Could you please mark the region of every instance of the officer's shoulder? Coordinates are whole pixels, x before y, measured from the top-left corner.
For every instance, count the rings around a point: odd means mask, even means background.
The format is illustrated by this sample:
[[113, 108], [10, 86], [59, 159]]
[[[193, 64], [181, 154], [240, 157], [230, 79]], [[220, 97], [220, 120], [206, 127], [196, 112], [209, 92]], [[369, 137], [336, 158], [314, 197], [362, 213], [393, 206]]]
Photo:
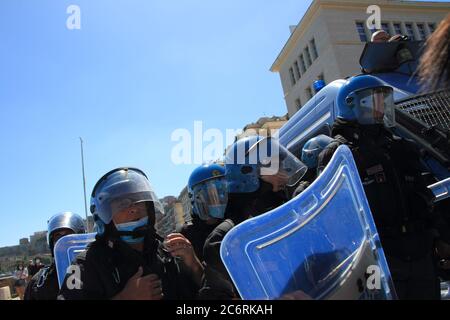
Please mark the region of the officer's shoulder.
[[216, 242], [220, 242], [228, 231], [232, 229], [235, 225], [235, 223], [230, 219], [226, 219], [214, 228], [214, 229], [205, 240], [205, 247], [207, 247]]
[[226, 233], [234, 227], [235, 225], [234, 221], [231, 219], [227, 219], [223, 221], [218, 225], [216, 227], [214, 230], [215, 231], [218, 233], [223, 234], [221, 233]]
[[99, 240], [95, 240], [88, 245], [86, 249], [79, 254], [75, 260], [77, 264], [87, 262], [85, 261], [97, 260], [101, 259], [107, 255], [110, 250], [110, 249], [105, 241]]
[[418, 156], [419, 152], [420, 154], [420, 149], [415, 141], [398, 136], [392, 133], [389, 137], [390, 143], [392, 148], [397, 150], [402, 153], [406, 156], [413, 157]]
[[340, 134], [336, 134], [333, 138], [333, 139], [329, 144], [328, 146], [332, 146], [337, 147], [343, 144], [349, 144], [349, 140], [344, 135]]
[[319, 163], [324, 160], [324, 158], [331, 157], [340, 145], [347, 144], [347, 140], [344, 139], [346, 138], [340, 137], [336, 138], [335, 138], [319, 153], [318, 158]]
[[220, 247], [223, 240], [227, 232], [231, 230], [236, 224], [230, 219], [226, 219], [217, 226], [210, 234], [205, 241], [203, 248], [203, 258], [207, 265], [213, 264], [214, 265], [221, 264], [217, 261], [220, 261]]

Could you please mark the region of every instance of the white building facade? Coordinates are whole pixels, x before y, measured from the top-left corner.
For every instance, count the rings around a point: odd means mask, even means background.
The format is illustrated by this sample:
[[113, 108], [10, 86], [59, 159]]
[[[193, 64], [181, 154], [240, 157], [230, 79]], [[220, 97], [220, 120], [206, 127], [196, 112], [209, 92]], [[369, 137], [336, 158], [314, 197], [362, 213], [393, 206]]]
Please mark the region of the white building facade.
[[376, 0], [314, 0], [298, 25], [291, 29], [291, 35], [284, 47], [271, 67], [271, 72], [279, 72], [289, 116], [294, 114], [314, 95], [313, 82], [322, 78], [327, 84], [337, 79], [343, 78], [360, 73], [359, 59], [366, 42], [370, 41], [370, 37], [375, 30], [369, 30], [366, 21], [371, 14], [367, 14], [367, 8], [371, 5], [377, 5], [381, 10], [381, 27], [391, 35], [400, 34], [407, 35], [414, 40], [424, 40], [433, 32], [440, 22], [450, 11], [450, 3]]

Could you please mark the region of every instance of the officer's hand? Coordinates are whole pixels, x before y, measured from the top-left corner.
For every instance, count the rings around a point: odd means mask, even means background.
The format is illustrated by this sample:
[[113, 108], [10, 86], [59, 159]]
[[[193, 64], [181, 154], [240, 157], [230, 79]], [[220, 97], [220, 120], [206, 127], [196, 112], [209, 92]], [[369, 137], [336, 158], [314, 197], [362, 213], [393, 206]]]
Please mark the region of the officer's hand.
[[160, 300], [163, 298], [162, 287], [162, 283], [157, 275], [153, 274], [142, 276], [143, 272], [142, 267], [139, 267], [137, 273], [130, 278], [127, 283], [123, 290], [113, 299], [116, 300]]
[[177, 257], [182, 259], [184, 263], [188, 266], [190, 266], [194, 263], [196, 263], [198, 259], [195, 254], [193, 247], [190, 241], [181, 234], [175, 233], [167, 236], [164, 242], [165, 248], [170, 252], [173, 257]]
[[181, 234], [175, 233], [167, 236], [164, 242], [164, 245], [167, 251], [174, 257], [180, 258], [184, 264], [188, 267], [193, 275], [196, 283], [200, 284], [204, 269], [202, 264], [196, 255], [192, 245], [190, 241]]

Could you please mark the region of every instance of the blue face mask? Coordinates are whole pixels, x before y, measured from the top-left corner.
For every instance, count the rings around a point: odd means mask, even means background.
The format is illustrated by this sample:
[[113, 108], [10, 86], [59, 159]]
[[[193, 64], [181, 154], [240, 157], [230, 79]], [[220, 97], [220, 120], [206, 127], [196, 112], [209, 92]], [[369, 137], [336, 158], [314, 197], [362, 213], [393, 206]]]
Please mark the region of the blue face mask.
[[223, 219], [224, 217], [226, 206], [227, 205], [220, 205], [214, 206], [210, 205], [209, 207], [209, 211], [208, 213], [211, 217], [219, 219]]
[[[138, 228], [146, 226], [148, 223], [148, 217], [147, 217], [140, 219], [140, 220], [127, 223], [117, 224], [116, 227], [117, 231], [122, 232], [131, 232]], [[121, 236], [121, 239], [125, 242], [129, 244], [136, 244], [140, 243], [144, 241], [144, 237], [138, 238], [133, 238], [133, 236]]]

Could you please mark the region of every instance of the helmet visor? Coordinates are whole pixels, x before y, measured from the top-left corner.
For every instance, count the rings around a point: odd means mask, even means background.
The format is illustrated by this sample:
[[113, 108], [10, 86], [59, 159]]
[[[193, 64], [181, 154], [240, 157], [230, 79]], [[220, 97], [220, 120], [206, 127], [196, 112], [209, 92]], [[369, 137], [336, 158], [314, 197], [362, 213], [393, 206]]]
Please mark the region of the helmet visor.
[[194, 207], [197, 213], [202, 220], [206, 220], [210, 217], [219, 219], [223, 219], [228, 200], [227, 183], [225, 177], [220, 178], [212, 179], [205, 182], [199, 184], [193, 187], [193, 195]]
[[260, 163], [259, 172], [261, 176], [276, 176], [285, 182], [284, 184], [289, 187], [296, 185], [305, 174], [307, 170], [307, 166], [290, 152], [289, 150], [280, 144], [277, 139], [270, 137], [259, 142], [260, 146], [259, 149]]
[[382, 124], [385, 122], [389, 125], [394, 123], [394, 107], [393, 92], [392, 88], [386, 87], [379, 87], [381, 88], [368, 89], [357, 93], [360, 105], [355, 108], [355, 114], [360, 124]]
[[155, 210], [155, 214], [164, 214], [163, 207], [146, 177], [138, 172], [130, 170], [121, 170], [113, 173], [107, 177], [95, 188], [92, 201], [95, 209], [95, 212], [104, 223], [108, 224], [112, 221], [112, 217], [119, 212], [130, 207], [135, 204], [143, 202], [152, 202]]

